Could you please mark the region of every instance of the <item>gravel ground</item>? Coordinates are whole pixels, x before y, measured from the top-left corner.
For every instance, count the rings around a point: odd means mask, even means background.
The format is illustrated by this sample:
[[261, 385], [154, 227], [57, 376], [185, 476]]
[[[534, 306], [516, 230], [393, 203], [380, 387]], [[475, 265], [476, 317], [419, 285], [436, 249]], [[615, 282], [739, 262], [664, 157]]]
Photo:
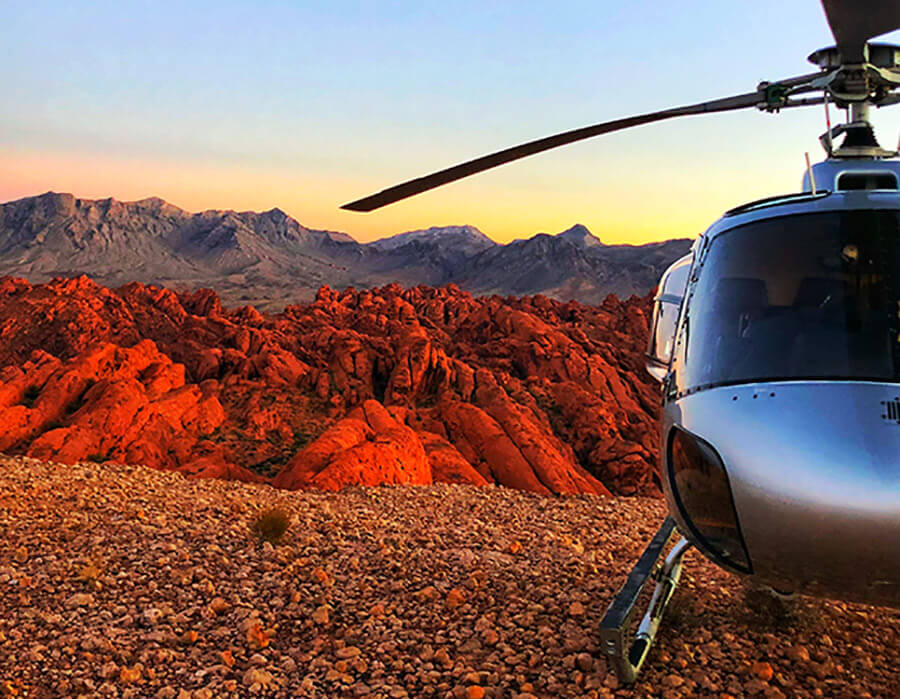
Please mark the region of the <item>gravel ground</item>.
[[[789, 611], [750, 598], [742, 584], [690, 552], [682, 582], [639, 684], [623, 689], [598, 655], [598, 625], [606, 607], [665, 513], [659, 500], [588, 497], [543, 497], [495, 487], [433, 486], [350, 489], [338, 494], [286, 492], [236, 482], [188, 480], [177, 474], [110, 464], [63, 465], [0, 456], [0, 696], [218, 697], [223, 696], [395, 697], [744, 696], [892, 697], [900, 686], [900, 613], [890, 610], [803, 598]], [[259, 511], [278, 505], [293, 514], [291, 527], [277, 546], [261, 543], [249, 526]]]

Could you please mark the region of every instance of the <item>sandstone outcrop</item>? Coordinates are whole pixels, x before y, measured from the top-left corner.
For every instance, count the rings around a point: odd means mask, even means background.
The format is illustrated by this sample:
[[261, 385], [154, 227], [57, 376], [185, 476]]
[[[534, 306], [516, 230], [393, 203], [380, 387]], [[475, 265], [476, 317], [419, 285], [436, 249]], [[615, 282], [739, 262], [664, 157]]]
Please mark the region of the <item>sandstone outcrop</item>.
[[338, 489], [350, 484], [415, 483], [498, 484], [539, 493], [658, 494], [655, 472], [657, 390], [642, 369], [648, 319], [647, 299], [609, 297], [597, 307], [539, 297], [476, 298], [453, 286], [334, 291], [324, 286], [311, 304], [288, 306], [279, 314], [263, 314], [250, 307], [226, 309], [209, 289], [185, 293], [134, 283], [111, 290], [80, 276], [37, 285], [13, 278], [0, 279], [0, 450], [69, 463], [85, 459], [145, 464], [195, 475], [257, 480], [270, 479], [279, 487]]

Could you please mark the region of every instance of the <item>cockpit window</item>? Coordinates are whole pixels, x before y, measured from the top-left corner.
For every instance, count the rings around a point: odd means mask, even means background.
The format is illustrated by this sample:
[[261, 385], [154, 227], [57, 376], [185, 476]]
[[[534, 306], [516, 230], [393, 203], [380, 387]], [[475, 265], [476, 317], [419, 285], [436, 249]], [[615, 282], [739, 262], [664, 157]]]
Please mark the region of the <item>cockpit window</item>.
[[679, 386], [689, 388], [757, 381], [815, 379], [900, 381], [898, 322], [900, 296], [897, 281], [900, 271], [898, 212], [865, 210], [796, 215], [752, 223], [721, 234], [712, 241], [691, 300], [683, 333]]

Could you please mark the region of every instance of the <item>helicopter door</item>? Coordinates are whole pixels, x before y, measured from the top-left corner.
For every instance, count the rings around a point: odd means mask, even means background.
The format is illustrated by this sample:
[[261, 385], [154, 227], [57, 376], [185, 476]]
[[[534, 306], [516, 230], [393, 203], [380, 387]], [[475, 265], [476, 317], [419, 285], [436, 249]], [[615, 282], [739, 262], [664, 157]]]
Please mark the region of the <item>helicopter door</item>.
[[663, 380], [667, 373], [672, 354], [677, 323], [692, 261], [692, 254], [689, 253], [672, 264], [664, 273], [660, 281], [654, 303], [651, 331], [646, 359], [646, 368], [649, 374], [659, 381]]

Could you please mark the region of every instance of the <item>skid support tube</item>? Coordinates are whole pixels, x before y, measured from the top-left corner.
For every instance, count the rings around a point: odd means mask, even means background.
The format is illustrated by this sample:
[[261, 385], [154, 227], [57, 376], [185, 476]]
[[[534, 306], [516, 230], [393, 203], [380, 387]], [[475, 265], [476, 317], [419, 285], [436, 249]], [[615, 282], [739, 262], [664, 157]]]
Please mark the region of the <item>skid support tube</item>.
[[[601, 623], [601, 643], [603, 651], [613, 666], [620, 681], [624, 683], [634, 683], [656, 636], [665, 610], [680, 580], [683, 557], [691, 545], [686, 539], [680, 538], [659, 567], [655, 568], [657, 561], [670, 540], [676, 532], [673, 520], [667, 517], [631, 572], [628, 579], [610, 605]], [[637, 600], [647, 583], [652, 580], [657, 583], [646, 612], [630, 645], [627, 638], [628, 628]]]

